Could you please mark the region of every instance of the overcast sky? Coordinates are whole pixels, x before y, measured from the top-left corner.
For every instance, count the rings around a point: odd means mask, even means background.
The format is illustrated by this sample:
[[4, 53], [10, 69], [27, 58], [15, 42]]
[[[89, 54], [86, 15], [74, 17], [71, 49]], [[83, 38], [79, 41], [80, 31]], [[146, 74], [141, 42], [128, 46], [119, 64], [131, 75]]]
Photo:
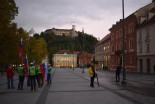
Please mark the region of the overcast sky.
[[[84, 27], [84, 31], [89, 34], [92, 34], [93, 36], [102, 38], [109, 33], [109, 28], [111, 28], [112, 24], [114, 24], [122, 18], [122, 0], [15, 0], [16, 4], [19, 8], [19, 13], [17, 17], [16, 15], [15, 21], [18, 25], [18, 27], [22, 27], [27, 31], [28, 31], [32, 28], [33, 28], [35, 32], [40, 34], [40, 32], [47, 30], [45, 29], [50, 29], [54, 27], [56, 28], [65, 29], [71, 29], [72, 27], [73, 22], [75, 22], [77, 32], [78, 31], [82, 31], [82, 27]], [[125, 2], [125, 17], [129, 16], [131, 14], [140, 8], [152, 2], [152, 0], [124, 0]]]

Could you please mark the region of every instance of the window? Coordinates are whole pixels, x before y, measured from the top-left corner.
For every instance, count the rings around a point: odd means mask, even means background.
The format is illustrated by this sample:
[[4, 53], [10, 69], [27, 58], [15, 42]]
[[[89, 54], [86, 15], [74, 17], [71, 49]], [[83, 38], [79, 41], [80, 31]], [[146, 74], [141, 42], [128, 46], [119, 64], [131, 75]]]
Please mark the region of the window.
[[129, 34], [133, 33], [133, 24], [130, 24], [129, 27]]
[[112, 45], [112, 52], [114, 52], [114, 45]]
[[116, 31], [116, 39], [118, 39], [119, 35], [118, 36], [118, 31]]
[[151, 51], [150, 50], [150, 47], [148, 43], [147, 45], [147, 52]]
[[120, 37], [122, 37], [122, 31], [121, 29], [119, 33]]
[[129, 45], [130, 49], [133, 49], [134, 47], [134, 39], [130, 39], [129, 41]]
[[114, 40], [114, 33], [112, 33], [111, 36], [111, 40]]
[[123, 50], [122, 45], [122, 41], [120, 44], [120, 50]]
[[119, 44], [117, 42], [116, 47], [116, 51], [119, 50]]
[[149, 37], [149, 29], [146, 29], [146, 37]]
[[109, 45], [107, 47], [109, 50]]
[[141, 24], [141, 16], [139, 16], [139, 24]]
[[140, 72], [144, 71], [143, 70], [143, 60], [141, 59], [139, 60], [139, 64]]
[[142, 35], [140, 30], [139, 33], [139, 38], [142, 39]]
[[140, 44], [139, 49], [139, 53], [142, 53], [142, 46]]

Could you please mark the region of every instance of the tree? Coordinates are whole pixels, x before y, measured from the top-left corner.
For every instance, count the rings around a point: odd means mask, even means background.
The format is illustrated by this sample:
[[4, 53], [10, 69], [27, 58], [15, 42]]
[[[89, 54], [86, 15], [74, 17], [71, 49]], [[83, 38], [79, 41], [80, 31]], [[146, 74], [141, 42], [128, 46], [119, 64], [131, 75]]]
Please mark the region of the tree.
[[16, 5], [14, 0], [0, 0], [0, 23], [1, 29], [3, 27], [4, 28], [8, 27], [12, 21], [12, 19], [13, 21], [15, 17], [18, 13], [18, 7]]
[[33, 37], [31, 37], [30, 40], [29, 46], [29, 50], [28, 57], [30, 62], [34, 62], [33, 61], [37, 64], [41, 64], [42, 60], [48, 55], [47, 49], [47, 45], [44, 39], [42, 38], [37, 39], [37, 40]]
[[[17, 56], [16, 45], [17, 47], [17, 37], [16, 33], [17, 29], [17, 25], [16, 23], [12, 23], [12, 21], [18, 13], [18, 7], [16, 7], [16, 5], [14, 1], [15, 0], [0, 0], [0, 51], [1, 49], [0, 54], [0, 64], [5, 64], [12, 63], [16, 61], [15, 57]], [[13, 50], [15, 51], [12, 51]]]

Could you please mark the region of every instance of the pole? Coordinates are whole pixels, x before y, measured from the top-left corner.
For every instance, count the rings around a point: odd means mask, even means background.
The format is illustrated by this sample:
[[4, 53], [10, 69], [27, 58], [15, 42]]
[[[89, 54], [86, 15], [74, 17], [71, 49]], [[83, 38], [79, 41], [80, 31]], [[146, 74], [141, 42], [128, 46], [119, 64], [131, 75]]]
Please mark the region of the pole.
[[126, 79], [126, 69], [125, 65], [126, 63], [125, 50], [125, 28], [124, 15], [124, 0], [122, 0], [122, 5], [123, 19], [123, 77], [122, 84], [125, 85], [127, 84]]
[[84, 73], [84, 28], [82, 28], [83, 38], [83, 69], [82, 73]]

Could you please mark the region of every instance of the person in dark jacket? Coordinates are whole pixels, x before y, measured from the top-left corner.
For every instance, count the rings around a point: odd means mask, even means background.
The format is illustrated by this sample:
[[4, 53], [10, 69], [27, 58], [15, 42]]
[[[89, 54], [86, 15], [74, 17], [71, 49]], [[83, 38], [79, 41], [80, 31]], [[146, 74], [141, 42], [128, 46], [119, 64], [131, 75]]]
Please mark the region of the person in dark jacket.
[[119, 82], [120, 81], [120, 77], [121, 67], [119, 66], [117, 66], [116, 73], [116, 82]]
[[8, 89], [10, 89], [10, 82], [11, 84], [11, 88], [14, 89], [13, 78], [13, 77], [15, 73], [14, 68], [13, 70], [11, 63], [7, 69], [7, 77]]

